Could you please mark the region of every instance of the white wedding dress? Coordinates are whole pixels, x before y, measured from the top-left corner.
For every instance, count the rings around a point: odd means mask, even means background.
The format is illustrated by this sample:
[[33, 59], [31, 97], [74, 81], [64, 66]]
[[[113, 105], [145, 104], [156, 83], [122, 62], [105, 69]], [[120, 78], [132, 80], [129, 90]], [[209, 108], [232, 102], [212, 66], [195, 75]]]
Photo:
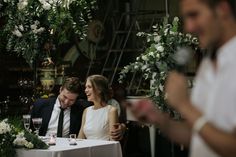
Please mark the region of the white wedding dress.
[[83, 131], [87, 139], [92, 139], [105, 140], [109, 140], [109, 122], [108, 117], [109, 111], [111, 106], [109, 105], [106, 106], [95, 110], [93, 106], [88, 107], [87, 110], [86, 115], [85, 122], [84, 126]]

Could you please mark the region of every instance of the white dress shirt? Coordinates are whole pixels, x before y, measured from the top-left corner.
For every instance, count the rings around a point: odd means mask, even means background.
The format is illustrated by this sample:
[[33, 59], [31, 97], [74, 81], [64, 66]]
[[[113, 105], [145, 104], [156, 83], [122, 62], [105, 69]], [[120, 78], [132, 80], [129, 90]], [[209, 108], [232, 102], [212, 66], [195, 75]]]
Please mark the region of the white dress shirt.
[[[48, 129], [46, 135], [47, 136], [49, 136], [51, 134], [57, 134], [57, 130], [59, 117], [61, 111], [60, 106], [61, 106], [60, 103], [59, 99], [57, 98], [54, 106], [50, 120], [48, 125]], [[70, 120], [70, 114], [71, 110], [72, 109], [68, 108], [64, 110], [63, 128], [63, 132], [62, 137], [67, 137], [69, 136]]]
[[[236, 127], [236, 65], [236, 37], [235, 37], [225, 44], [218, 50], [217, 57], [217, 69], [214, 69], [212, 62], [208, 58], [204, 59], [197, 74], [195, 87], [193, 89], [191, 97], [192, 102], [203, 114], [205, 118], [217, 128], [226, 132], [232, 132]], [[192, 136], [191, 146], [190, 157], [219, 157], [219, 155], [211, 149], [199, 135], [194, 132]]]

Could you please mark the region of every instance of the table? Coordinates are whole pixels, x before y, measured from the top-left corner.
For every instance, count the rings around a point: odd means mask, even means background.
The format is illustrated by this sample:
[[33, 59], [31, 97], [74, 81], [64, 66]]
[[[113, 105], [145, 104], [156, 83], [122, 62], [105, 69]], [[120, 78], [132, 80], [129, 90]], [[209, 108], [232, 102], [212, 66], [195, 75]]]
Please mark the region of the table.
[[78, 139], [77, 141], [77, 145], [69, 145], [69, 142], [67, 138], [57, 138], [55, 146], [50, 146], [49, 149], [29, 149], [31, 150], [23, 149], [17, 149], [16, 151], [17, 157], [122, 157], [122, 153], [120, 143], [115, 141], [111, 141], [91, 140], [84, 140]]

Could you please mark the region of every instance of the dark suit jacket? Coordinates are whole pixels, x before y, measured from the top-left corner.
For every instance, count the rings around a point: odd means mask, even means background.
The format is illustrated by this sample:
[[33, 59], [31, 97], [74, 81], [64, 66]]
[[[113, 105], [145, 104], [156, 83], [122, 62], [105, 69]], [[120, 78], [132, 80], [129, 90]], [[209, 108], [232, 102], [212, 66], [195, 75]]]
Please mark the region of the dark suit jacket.
[[[32, 109], [31, 114], [31, 118], [37, 118], [41, 117], [42, 119], [42, 125], [39, 131], [39, 135], [41, 136], [45, 136], [47, 131], [49, 122], [51, 117], [55, 102], [56, 102], [56, 98], [51, 98], [47, 99], [40, 99], [35, 102]], [[73, 104], [71, 108], [70, 119], [70, 126], [69, 133], [72, 134], [78, 134], [81, 126], [82, 116], [83, 112], [85, 108], [91, 105], [88, 101], [82, 100], [77, 100], [75, 104]]]

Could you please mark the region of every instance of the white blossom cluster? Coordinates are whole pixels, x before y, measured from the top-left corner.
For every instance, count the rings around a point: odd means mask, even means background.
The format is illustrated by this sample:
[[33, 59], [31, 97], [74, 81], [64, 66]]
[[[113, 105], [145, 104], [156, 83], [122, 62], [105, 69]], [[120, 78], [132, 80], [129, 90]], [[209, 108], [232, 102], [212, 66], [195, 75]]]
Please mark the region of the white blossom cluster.
[[13, 142], [14, 145], [19, 146], [23, 146], [27, 148], [31, 149], [35, 146], [30, 142], [28, 142], [24, 136], [24, 133], [23, 132], [19, 132], [16, 136], [15, 140]]
[[[17, 147], [22, 147], [30, 149], [37, 148], [41, 148], [45, 149], [49, 147], [40, 139], [36, 137], [30, 132], [26, 132], [19, 126], [18, 125], [21, 121], [17, 119], [13, 119], [9, 120], [7, 119], [3, 119], [5, 120], [0, 121], [0, 157], [5, 156], [9, 153], [9, 154]], [[39, 146], [38, 143], [41, 143]], [[12, 157], [12, 155], [8, 155], [10, 156]]]
[[[41, 51], [45, 51], [44, 46], [45, 44], [49, 43], [53, 45], [57, 45], [69, 42], [71, 32], [73, 32], [77, 35], [82, 39], [85, 38], [88, 25], [88, 22], [92, 20], [92, 10], [97, 8], [96, 0], [31, 0], [2, 0], [0, 3], [0, 11], [4, 5], [2, 15], [5, 15], [6, 20], [1, 37], [5, 38], [6, 42], [6, 50], [11, 53], [17, 53], [17, 55], [21, 55], [31, 67], [34, 60], [37, 55], [46, 55]], [[74, 7], [69, 7], [73, 3]], [[77, 14], [73, 14], [75, 10]], [[48, 40], [49, 37], [52, 40]], [[2, 34], [6, 34], [5, 36]]]
[[57, 3], [57, 0], [39, 0], [40, 4], [41, 3], [44, 10], [50, 10], [53, 5], [54, 7]]
[[[166, 99], [164, 91], [164, 84], [169, 70], [176, 64], [174, 59], [176, 52], [180, 47], [185, 46], [192, 46], [193, 50], [198, 48], [198, 42], [197, 38], [189, 34], [185, 34], [178, 32], [179, 18], [175, 17], [171, 24], [167, 23], [165, 20], [162, 25], [155, 25], [151, 28], [153, 28], [153, 32], [138, 32], [136, 35], [143, 38], [146, 37], [146, 44], [148, 45], [144, 52], [136, 58], [135, 62], [131, 63], [123, 68], [120, 73], [119, 78], [119, 82], [122, 83], [126, 79], [128, 74], [132, 73], [139, 73], [143, 79], [150, 81], [150, 93], [149, 93], [151, 97], [158, 97], [157, 101]], [[158, 105], [164, 102], [156, 102]], [[140, 77], [135, 77], [138, 78]]]
[[75, 0], [39, 0], [40, 4], [41, 3], [44, 10], [49, 10], [58, 6], [61, 6], [65, 8], [69, 9], [70, 4]]
[[2, 1], [6, 3], [11, 2], [11, 0], [4, 0]]
[[6, 122], [9, 120], [5, 119], [4, 120], [0, 122], [0, 134], [5, 134], [10, 132], [11, 130], [11, 126]]
[[15, 36], [20, 37], [22, 37], [22, 33], [21, 32], [18, 28], [18, 26], [15, 26], [15, 28], [12, 32]]
[[41, 24], [40, 23], [37, 19], [34, 23], [34, 25], [33, 23], [30, 27], [33, 33], [35, 34], [39, 34], [43, 32], [44, 30], [45, 32], [45, 28], [43, 27], [39, 27], [39, 28], [37, 27]]
[[28, 4], [28, 0], [19, 0], [18, 4], [17, 5], [17, 6], [19, 10], [23, 10]]

